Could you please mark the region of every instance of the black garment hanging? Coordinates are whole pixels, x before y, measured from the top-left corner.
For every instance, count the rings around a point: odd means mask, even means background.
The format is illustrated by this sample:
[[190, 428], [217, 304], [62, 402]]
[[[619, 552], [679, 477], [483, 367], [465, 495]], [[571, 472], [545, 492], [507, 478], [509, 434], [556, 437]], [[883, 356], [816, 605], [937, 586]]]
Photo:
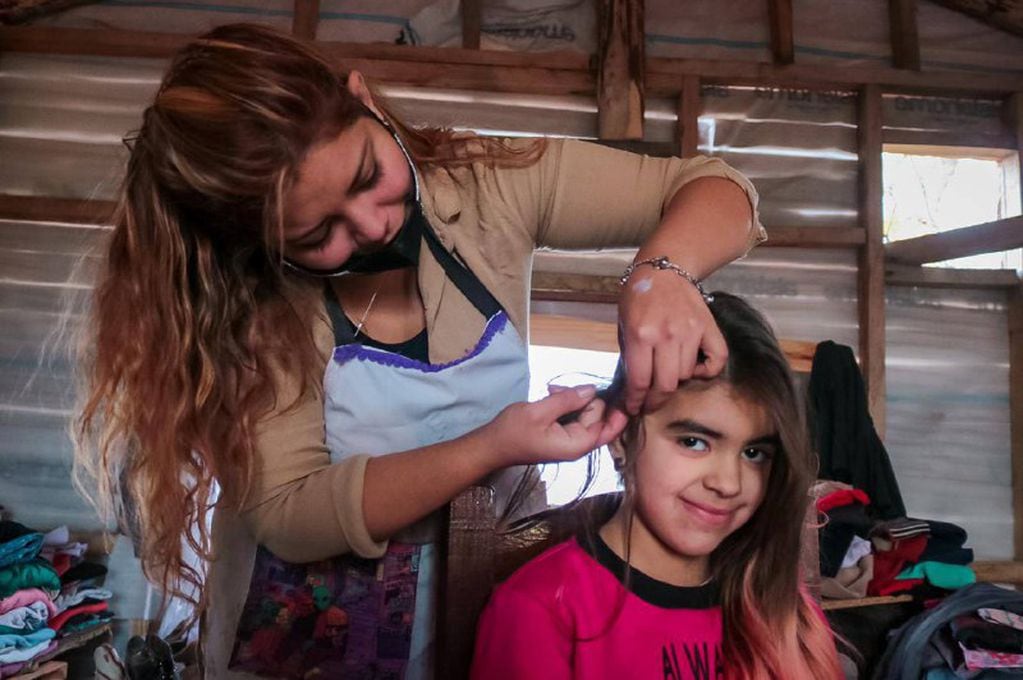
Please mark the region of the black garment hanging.
[[866, 492], [871, 500], [871, 507], [878, 519], [892, 519], [906, 516], [906, 510], [888, 454], [875, 429], [869, 412], [864, 383], [851, 348], [826, 340], [817, 346], [812, 367], [809, 388], [809, 416], [820, 461], [819, 478], [845, 482]]
[[[503, 308], [471, 271], [444, 248], [423, 214], [420, 206], [415, 204], [410, 220], [422, 221], [420, 230], [429, 248], [449, 279], [475, 308], [488, 320]], [[426, 328], [410, 339], [399, 343], [384, 343], [362, 333], [358, 339], [355, 335], [356, 326], [344, 313], [333, 289], [328, 283], [326, 299], [326, 306], [334, 331], [336, 347], [357, 342], [429, 364], [429, 348]]]

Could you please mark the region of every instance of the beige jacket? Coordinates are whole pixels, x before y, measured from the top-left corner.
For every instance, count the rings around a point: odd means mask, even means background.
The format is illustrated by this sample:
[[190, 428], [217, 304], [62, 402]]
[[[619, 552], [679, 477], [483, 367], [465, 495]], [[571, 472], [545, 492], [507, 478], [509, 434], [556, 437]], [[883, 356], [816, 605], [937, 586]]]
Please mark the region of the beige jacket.
[[[492, 168], [480, 163], [465, 168], [429, 170], [421, 175], [423, 211], [444, 246], [459, 256], [502, 305], [522, 337], [528, 337], [528, 307], [533, 250], [539, 247], [589, 250], [640, 245], [658, 224], [665, 206], [683, 184], [704, 176], [729, 178], [745, 190], [753, 207], [754, 225], [747, 244], [750, 248], [767, 238], [757, 218], [757, 193], [748, 180], [719, 160], [703, 157], [684, 160], [650, 158], [574, 140], [551, 140], [539, 162], [526, 168]], [[254, 484], [242, 516], [219, 512], [214, 522], [214, 545], [218, 556], [209, 574], [210, 607], [205, 628], [208, 677], [228, 677], [226, 666], [247, 590], [257, 542], [289, 562], [304, 562], [352, 552], [367, 557], [381, 556], [387, 544], [371, 540], [362, 516], [362, 487], [367, 456], [354, 456], [332, 466], [325, 442], [322, 398], [312, 393], [297, 406], [269, 416], [258, 425]], [[431, 362], [447, 362], [461, 357], [476, 344], [486, 321], [448, 279], [425, 245], [419, 264], [419, 283], [425, 309]], [[332, 351], [332, 329], [321, 323], [315, 334], [325, 358]], [[298, 391], [294, 384], [279, 399], [287, 405]]]

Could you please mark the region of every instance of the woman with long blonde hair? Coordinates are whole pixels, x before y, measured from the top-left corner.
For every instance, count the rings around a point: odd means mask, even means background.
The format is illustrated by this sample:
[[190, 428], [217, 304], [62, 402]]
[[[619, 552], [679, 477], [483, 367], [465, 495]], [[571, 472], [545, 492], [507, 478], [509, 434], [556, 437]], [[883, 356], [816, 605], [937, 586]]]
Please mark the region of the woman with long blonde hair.
[[[83, 404], [76, 424], [78, 478], [137, 535], [145, 574], [168, 593], [189, 599], [202, 622], [208, 675], [243, 673], [294, 677], [368, 672], [428, 676], [431, 666], [438, 510], [467, 486], [510, 466], [576, 458], [613, 437], [625, 416], [602, 419], [602, 405], [586, 387], [526, 405], [526, 346], [531, 255], [535, 247], [584, 248], [642, 245], [619, 303], [629, 382], [624, 408], [634, 413], [663, 403], [681, 378], [720, 371], [728, 351], [695, 284], [763, 239], [753, 189], [743, 177], [715, 159], [650, 159], [570, 140], [504, 140], [408, 126], [397, 118], [357, 71], [346, 72], [305, 44], [266, 27], [223, 26], [193, 41], [175, 57], [130, 144], [131, 153], [82, 352]], [[557, 418], [582, 408], [586, 416], [566, 427]]]

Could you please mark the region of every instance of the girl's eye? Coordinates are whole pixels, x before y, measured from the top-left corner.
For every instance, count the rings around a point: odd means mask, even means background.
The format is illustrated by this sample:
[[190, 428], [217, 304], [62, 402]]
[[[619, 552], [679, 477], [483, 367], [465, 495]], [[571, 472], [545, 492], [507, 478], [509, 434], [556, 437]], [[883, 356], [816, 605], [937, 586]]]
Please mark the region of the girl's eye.
[[744, 450], [742, 455], [751, 462], [759, 464], [765, 463], [771, 459], [771, 454], [763, 449], [750, 447]]
[[705, 440], [695, 437], [690, 436], [686, 437], [681, 437], [678, 441], [680, 445], [691, 450], [701, 452], [709, 450], [709, 445]]

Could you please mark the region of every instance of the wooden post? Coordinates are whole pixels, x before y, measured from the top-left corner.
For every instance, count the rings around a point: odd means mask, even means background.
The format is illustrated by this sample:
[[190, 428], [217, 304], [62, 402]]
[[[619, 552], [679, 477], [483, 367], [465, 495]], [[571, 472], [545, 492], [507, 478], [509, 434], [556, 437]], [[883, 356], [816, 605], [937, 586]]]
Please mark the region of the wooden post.
[[890, 38], [894, 67], [902, 69], [907, 69], [919, 71], [921, 67], [917, 19], [917, 0], [889, 0]]
[[601, 0], [599, 30], [597, 92], [599, 138], [604, 139], [643, 139], [644, 90], [644, 41], [643, 0]]
[[[1016, 560], [1023, 560], [1023, 283], [1008, 291], [1008, 302], [1010, 381], [1010, 424], [1014, 543], [1014, 555]], [[1007, 105], [1011, 120], [1012, 130], [1015, 134], [1021, 170], [1020, 187], [1023, 194], [1023, 93], [1017, 93], [1008, 99]]]
[[794, 60], [794, 41], [792, 0], [768, 0], [771, 48], [774, 63], [779, 65], [792, 64]]
[[317, 28], [319, 18], [320, 0], [294, 0], [294, 7], [292, 32], [295, 37], [311, 41], [316, 39]]
[[1009, 382], [1012, 496], [1013, 500], [1013, 520], [1014, 556], [1016, 560], [1023, 560], [1023, 284], [1018, 284], [1008, 291], [1009, 356], [1010, 369]]
[[482, 15], [481, 0], [461, 0], [462, 34], [462, 47], [466, 49], [479, 49], [481, 41], [481, 23]]
[[700, 97], [700, 78], [696, 75], [685, 75], [679, 100], [678, 113], [678, 125], [679, 155], [684, 158], [692, 157], [698, 154], [698, 144], [699, 140], [698, 121], [701, 106]]
[[879, 436], [884, 437], [886, 416], [885, 385], [885, 256], [883, 244], [882, 197], [883, 193], [882, 164], [882, 112], [881, 91], [877, 85], [866, 85], [859, 92], [858, 144], [860, 201], [859, 206], [860, 221], [865, 231], [866, 241], [860, 249], [859, 264], [859, 305], [860, 365], [866, 382], [870, 412]]

